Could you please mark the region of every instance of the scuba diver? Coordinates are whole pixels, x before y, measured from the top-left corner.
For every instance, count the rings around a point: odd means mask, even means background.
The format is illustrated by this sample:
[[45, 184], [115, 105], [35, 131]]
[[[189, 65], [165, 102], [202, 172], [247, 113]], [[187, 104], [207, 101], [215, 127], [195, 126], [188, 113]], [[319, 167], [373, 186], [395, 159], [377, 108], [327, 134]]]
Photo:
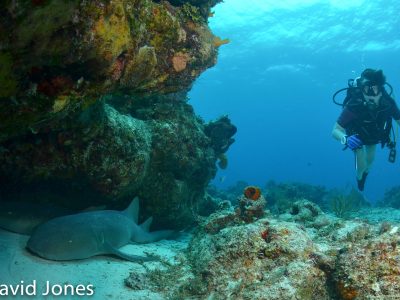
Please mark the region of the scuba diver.
[[[389, 158], [390, 163], [395, 161], [396, 151], [395, 147], [396, 142], [394, 132], [392, 125], [392, 118], [400, 125], [400, 111], [394, 100], [391, 96], [393, 90], [390, 84], [388, 84], [382, 70], [365, 69], [357, 79], [350, 79], [348, 83], [349, 87], [337, 91], [333, 96], [333, 100], [335, 104], [341, 105], [343, 109], [333, 128], [332, 134], [334, 138], [342, 143], [346, 147], [343, 149], [349, 148], [355, 153], [356, 175], [358, 189], [363, 192], [366, 179], [374, 159], [376, 150], [376, 146], [379, 142], [383, 148], [386, 144], [390, 149]], [[347, 95], [342, 104], [335, 101], [335, 97], [338, 93], [347, 89]], [[390, 93], [386, 92], [385, 85], [390, 86]], [[392, 131], [393, 138], [390, 137]]]

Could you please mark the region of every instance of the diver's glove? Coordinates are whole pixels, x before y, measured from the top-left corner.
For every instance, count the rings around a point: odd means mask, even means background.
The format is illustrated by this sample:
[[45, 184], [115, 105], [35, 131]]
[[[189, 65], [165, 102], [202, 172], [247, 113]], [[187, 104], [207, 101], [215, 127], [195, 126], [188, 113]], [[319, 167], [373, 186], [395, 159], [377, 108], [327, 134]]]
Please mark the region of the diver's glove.
[[356, 134], [349, 136], [345, 136], [343, 141], [341, 142], [344, 144], [352, 150], [355, 150], [362, 147], [363, 145], [363, 143], [359, 137], [359, 135], [357, 134]]

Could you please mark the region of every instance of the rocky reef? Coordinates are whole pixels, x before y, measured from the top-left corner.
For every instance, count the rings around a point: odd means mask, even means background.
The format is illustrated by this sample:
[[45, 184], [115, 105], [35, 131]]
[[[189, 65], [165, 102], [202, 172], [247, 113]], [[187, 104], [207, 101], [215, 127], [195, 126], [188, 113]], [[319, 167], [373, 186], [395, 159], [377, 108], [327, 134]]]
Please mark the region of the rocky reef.
[[53, 0], [29, 1], [7, 0], [0, 4], [0, 175], [1, 188], [0, 200], [17, 200], [51, 202], [74, 208], [103, 204], [122, 208], [135, 194], [142, 199], [144, 210], [160, 221], [160, 225], [173, 223], [178, 227], [189, 224], [203, 196], [205, 187], [216, 174], [216, 162], [232, 143], [236, 128], [226, 116], [207, 124], [197, 117], [187, 102], [187, 93], [198, 76], [216, 63], [218, 47], [227, 42], [213, 35], [207, 26], [207, 18], [212, 16], [211, 9], [218, 1], [94, 0], [57, 1]]
[[395, 186], [391, 188], [386, 190], [383, 198], [380, 202], [379, 205], [383, 207], [390, 207], [398, 209], [400, 208], [400, 186]]
[[[379, 223], [358, 219], [347, 220], [325, 213], [313, 202], [304, 199], [296, 201], [284, 214], [273, 215], [267, 210], [251, 221], [238, 212], [239, 207], [229, 207], [224, 201], [219, 210], [201, 221], [199, 226], [194, 233], [185, 254], [179, 258], [175, 264], [167, 265], [161, 270], [150, 270], [144, 275], [148, 283], [140, 285], [140, 279], [137, 274], [131, 273], [125, 283], [133, 289], [149, 289], [160, 294], [167, 299], [330, 299], [348, 300], [355, 299], [397, 299], [400, 290], [399, 247], [400, 240], [399, 227], [388, 222]], [[385, 214], [386, 220], [390, 220], [391, 215]], [[371, 214], [378, 208], [370, 208]]]

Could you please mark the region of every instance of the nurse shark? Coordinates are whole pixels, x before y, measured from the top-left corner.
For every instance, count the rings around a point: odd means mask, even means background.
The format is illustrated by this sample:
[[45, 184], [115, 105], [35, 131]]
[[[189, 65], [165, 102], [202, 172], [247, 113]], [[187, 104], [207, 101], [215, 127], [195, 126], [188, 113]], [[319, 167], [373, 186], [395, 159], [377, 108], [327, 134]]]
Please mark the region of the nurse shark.
[[131, 203], [127, 209], [123, 211], [109, 210], [86, 212], [70, 215], [55, 218], [36, 227], [27, 243], [28, 250], [45, 259], [59, 261], [83, 259], [98, 255], [114, 255], [123, 259], [136, 262], [150, 261], [158, 259], [150, 255], [145, 256], [131, 255], [120, 251], [119, 248], [131, 243], [149, 243], [164, 239], [172, 238], [176, 237], [176, 231], [170, 230], [165, 230], [149, 232], [149, 228], [153, 219], [151, 217], [139, 226], [138, 221], [139, 201], [137, 196]]

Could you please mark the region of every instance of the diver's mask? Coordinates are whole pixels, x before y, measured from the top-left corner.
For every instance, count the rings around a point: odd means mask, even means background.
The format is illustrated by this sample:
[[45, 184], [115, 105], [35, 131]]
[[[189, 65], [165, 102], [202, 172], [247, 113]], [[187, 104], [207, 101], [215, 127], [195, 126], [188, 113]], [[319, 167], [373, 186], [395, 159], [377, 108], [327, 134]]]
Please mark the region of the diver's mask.
[[375, 83], [366, 80], [362, 82], [362, 89], [365, 101], [365, 105], [367, 106], [369, 110], [373, 110], [377, 108], [379, 105], [379, 101], [382, 95], [381, 91], [381, 87]]
[[379, 94], [381, 90], [380, 90], [379, 86], [375, 85], [366, 85], [365, 87], [364, 85], [364, 89], [363, 91], [365, 95], [370, 96], [378, 96], [378, 94]]
[[363, 91], [364, 95], [369, 96], [378, 96], [380, 94], [381, 90], [379, 86], [378, 85], [368, 84], [364, 84], [363, 87]]

